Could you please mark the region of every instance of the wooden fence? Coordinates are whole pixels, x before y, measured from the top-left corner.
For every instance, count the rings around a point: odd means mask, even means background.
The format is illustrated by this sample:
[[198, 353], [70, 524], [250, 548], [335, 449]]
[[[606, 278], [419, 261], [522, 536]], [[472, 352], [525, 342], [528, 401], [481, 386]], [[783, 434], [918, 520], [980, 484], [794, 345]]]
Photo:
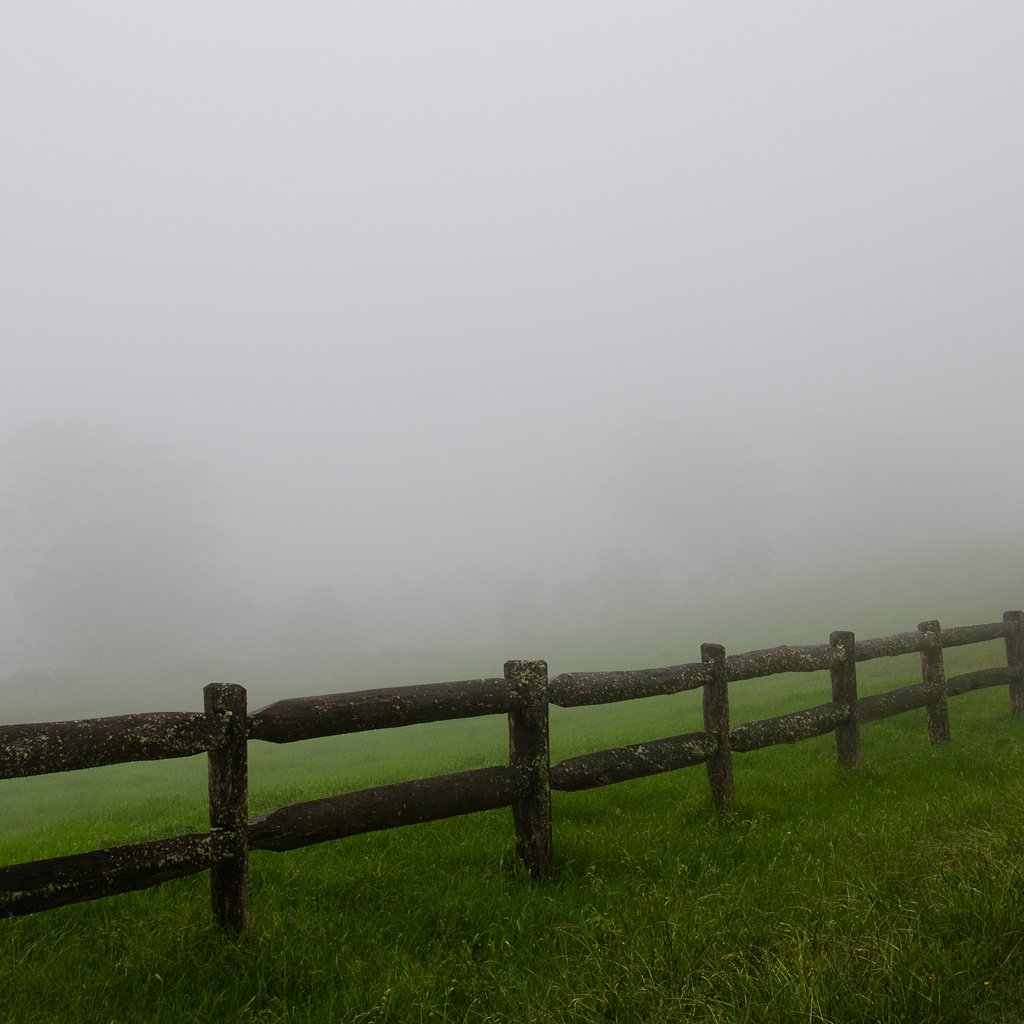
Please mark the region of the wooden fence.
[[[232, 684], [211, 684], [204, 688], [204, 711], [137, 714], [78, 721], [0, 726], [0, 779], [54, 773], [102, 765], [208, 754], [210, 831], [0, 868], [0, 917], [16, 916], [148, 887], [210, 869], [214, 916], [223, 926], [242, 932], [249, 921], [248, 856], [251, 850], [284, 851], [362, 833], [504, 807], [512, 808], [517, 852], [535, 877], [547, 876], [552, 866], [551, 790], [577, 791], [706, 763], [713, 805], [721, 808], [733, 798], [732, 754], [835, 732], [838, 762], [852, 768], [860, 761], [860, 725], [924, 706], [932, 743], [949, 740], [947, 698], [984, 687], [1008, 685], [1011, 715], [1024, 718], [1024, 613], [1011, 610], [997, 623], [941, 629], [937, 621], [922, 622], [917, 631], [858, 642], [850, 632], [832, 632], [828, 644], [780, 647], [728, 656], [719, 644], [702, 644], [700, 662], [657, 669], [563, 674], [549, 680], [544, 661], [509, 661], [503, 677], [286, 699], [247, 714], [245, 688]], [[248, 817], [247, 744], [251, 740], [285, 743], [317, 737], [495, 714], [509, 716], [509, 763], [393, 784], [291, 805], [251, 821]], [[703, 687], [704, 730], [581, 755], [550, 765], [548, 705], [570, 708], [676, 693]], [[730, 725], [728, 684], [741, 680], [819, 669], [831, 672], [831, 701], [767, 720]], [[921, 652], [922, 682], [883, 693], [858, 698], [856, 664], [864, 660]], [[943, 649], [1005, 638], [1007, 666], [944, 678]]]

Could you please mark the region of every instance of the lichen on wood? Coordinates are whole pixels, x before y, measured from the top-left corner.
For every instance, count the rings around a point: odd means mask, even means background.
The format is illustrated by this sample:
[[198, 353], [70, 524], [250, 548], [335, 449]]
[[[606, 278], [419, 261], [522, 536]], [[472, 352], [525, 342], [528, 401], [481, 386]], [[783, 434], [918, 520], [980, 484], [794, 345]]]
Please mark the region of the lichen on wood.
[[510, 806], [529, 792], [529, 781], [523, 771], [502, 765], [378, 787], [290, 805], [249, 822], [249, 849], [283, 851], [354, 835]]
[[925, 635], [919, 632], [905, 632], [884, 637], [856, 641], [855, 646], [856, 658], [858, 662], [884, 657], [893, 657], [921, 651], [927, 642]]
[[949, 720], [940, 624], [937, 620], [927, 620], [919, 624], [918, 630], [928, 638], [921, 652], [922, 681], [930, 689], [931, 697], [926, 706], [929, 736], [932, 743], [943, 743], [950, 740]]
[[830, 644], [795, 646], [786, 645], [727, 656], [725, 660], [727, 680], [732, 681], [762, 677], [780, 673], [826, 670], [841, 662], [844, 656], [842, 650]]
[[984, 688], [1012, 684], [1022, 678], [1022, 670], [1005, 667], [996, 667], [965, 673], [952, 677], [947, 677], [945, 682], [947, 696], [953, 697]]
[[942, 648], [947, 648], [984, 642], [1005, 637], [1012, 627], [1005, 621], [991, 623], [954, 627], [941, 630], [940, 635]]
[[828, 703], [769, 719], [746, 723], [733, 727], [731, 735], [732, 749], [738, 752], [746, 752], [777, 744], [790, 744], [830, 732], [849, 718], [851, 711], [850, 704]]
[[211, 833], [187, 835], [26, 863], [0, 868], [0, 917], [16, 916], [151, 887], [172, 879], [197, 873], [233, 856], [233, 845], [228, 836]]
[[723, 810], [732, 802], [734, 794], [732, 761], [727, 661], [724, 646], [705, 642], [701, 647], [702, 662], [711, 670], [711, 678], [703, 688], [703, 715], [705, 731], [715, 738], [715, 748], [705, 764], [713, 804], [717, 810]]
[[717, 751], [717, 741], [713, 735], [699, 732], [653, 740], [586, 754], [564, 760], [551, 767], [551, 787], [563, 791], [579, 791], [680, 769], [707, 761]]
[[234, 856], [211, 868], [211, 902], [217, 922], [239, 934], [247, 928], [249, 918], [247, 822], [248, 814], [248, 791], [246, 717], [247, 697], [244, 687], [236, 684], [209, 684], [204, 689], [204, 707], [211, 720], [225, 720], [229, 724], [223, 743], [208, 752], [208, 787], [210, 824], [213, 831], [224, 834], [233, 845]]
[[398, 727], [435, 721], [445, 721], [507, 712], [513, 708], [514, 701], [506, 679], [484, 678], [473, 680], [384, 688], [281, 700], [252, 712], [249, 717], [248, 733], [251, 738], [281, 743], [368, 730]]
[[1008, 667], [1018, 670], [1020, 674], [1018, 680], [1011, 682], [1009, 689], [1011, 709], [1011, 716], [1017, 718], [1024, 717], [1024, 613], [1020, 610], [1011, 610], [1004, 613], [1003, 620], [1008, 629], [1005, 639], [1005, 648]]
[[861, 723], [876, 721], [925, 706], [931, 698], [930, 688], [925, 683], [919, 683], [860, 698], [858, 704], [858, 712]]
[[835, 734], [836, 751], [839, 764], [848, 768], [856, 768], [860, 762], [860, 723], [858, 711], [858, 691], [854, 633], [849, 631], [832, 631], [829, 640], [832, 645], [842, 648], [844, 656], [842, 662], [830, 669], [830, 676], [833, 704], [849, 707], [850, 713], [843, 721], [837, 724]]
[[699, 688], [711, 678], [708, 668], [701, 663], [687, 663], [679, 665], [649, 669], [564, 673], [551, 679], [549, 683], [549, 699], [552, 704], [565, 708], [596, 705], [676, 693]]
[[552, 819], [550, 775], [548, 685], [546, 662], [538, 660], [511, 660], [504, 665], [505, 677], [518, 706], [508, 713], [510, 766], [522, 773], [528, 781], [528, 792], [512, 805], [517, 852], [532, 875], [539, 879], [549, 874], [552, 866]]
[[0, 726], [0, 778], [12, 778], [74, 770], [113, 764], [193, 756], [207, 751], [222, 741], [226, 727], [226, 721], [210, 719], [202, 713], [172, 712], [154, 712], [80, 720]]

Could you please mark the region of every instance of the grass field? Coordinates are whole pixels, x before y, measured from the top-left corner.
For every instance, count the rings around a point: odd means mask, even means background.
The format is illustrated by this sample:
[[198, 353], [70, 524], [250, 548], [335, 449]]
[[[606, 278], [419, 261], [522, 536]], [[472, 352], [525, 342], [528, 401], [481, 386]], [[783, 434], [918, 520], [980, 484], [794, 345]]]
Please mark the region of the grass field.
[[[703, 767], [554, 799], [555, 872], [551, 881], [535, 885], [515, 861], [508, 810], [363, 836], [284, 854], [256, 852], [251, 857], [252, 929], [238, 940], [212, 925], [206, 874], [149, 890], [0, 923], [2, 946], [0, 1021], [116, 1022], [723, 1021], [1024, 1021], [1024, 722], [1010, 720], [1007, 691], [995, 688], [950, 701], [952, 742], [937, 748], [928, 743], [923, 710], [864, 727], [862, 769], [838, 770], [831, 737], [735, 757], [736, 806], [720, 820], [711, 811]], [[11, 863], [206, 828], [205, 760], [196, 758], [4, 782], [0, 787], [0, 863]], [[251, 812], [373, 784], [504, 761], [507, 729], [498, 717], [277, 746], [250, 744]], [[699, 693], [591, 709], [552, 710], [553, 757], [700, 728]], [[827, 700], [827, 675], [738, 682], [732, 688], [733, 722], [764, 717]], [[920, 664], [916, 656], [860, 666], [863, 694], [918, 680]], [[1006, 662], [1000, 643], [947, 651], [947, 674]]]

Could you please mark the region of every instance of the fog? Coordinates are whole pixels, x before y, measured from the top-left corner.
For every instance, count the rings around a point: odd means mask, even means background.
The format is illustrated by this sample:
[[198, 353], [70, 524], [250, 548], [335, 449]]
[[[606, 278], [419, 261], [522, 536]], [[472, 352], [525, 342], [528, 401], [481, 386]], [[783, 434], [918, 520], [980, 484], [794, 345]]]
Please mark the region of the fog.
[[558, 670], [695, 661], [702, 639], [733, 648], [824, 639], [832, 628], [872, 635], [914, 627], [920, 618], [986, 622], [1024, 603], [1024, 476], [1019, 463], [1022, 372], [1024, 8], [1017, 3], [430, 3], [14, 4], [0, 12], [0, 332], [0, 698], [41, 713], [196, 704], [204, 681], [238, 680], [260, 696], [500, 673], [505, 658], [545, 658]]

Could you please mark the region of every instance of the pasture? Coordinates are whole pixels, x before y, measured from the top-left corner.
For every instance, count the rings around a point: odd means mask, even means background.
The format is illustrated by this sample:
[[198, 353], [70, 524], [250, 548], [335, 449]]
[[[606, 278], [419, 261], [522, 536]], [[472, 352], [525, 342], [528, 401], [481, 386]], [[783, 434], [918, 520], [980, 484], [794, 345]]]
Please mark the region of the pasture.
[[[507, 809], [353, 838], [283, 854], [258, 851], [251, 858], [253, 929], [239, 940], [212, 924], [205, 873], [150, 890], [1, 922], [3, 1022], [337, 1022], [1011, 1021], [1022, 1019], [1024, 977], [1018, 965], [1024, 938], [1024, 722], [1011, 719], [1005, 687], [961, 696], [950, 702], [951, 743], [931, 746], [922, 709], [864, 727], [861, 769], [839, 770], [831, 736], [735, 757], [735, 806], [720, 818], [712, 812], [703, 766], [581, 793], [554, 793], [554, 872], [550, 881], [534, 883], [514, 855]], [[204, 757], [7, 781], [0, 785], [0, 862], [9, 863], [205, 829], [207, 810]], [[251, 815], [328, 793], [495, 763], [507, 755], [507, 723], [500, 716], [317, 740], [285, 747], [250, 744]], [[551, 711], [552, 758], [701, 728], [700, 694], [691, 692], [611, 706]], [[814, 674], [737, 683], [731, 693], [733, 723], [774, 715], [826, 699], [828, 675]], [[920, 679], [917, 655], [865, 664], [858, 673], [862, 696]], [[1006, 663], [999, 642], [946, 652], [947, 674]]]

